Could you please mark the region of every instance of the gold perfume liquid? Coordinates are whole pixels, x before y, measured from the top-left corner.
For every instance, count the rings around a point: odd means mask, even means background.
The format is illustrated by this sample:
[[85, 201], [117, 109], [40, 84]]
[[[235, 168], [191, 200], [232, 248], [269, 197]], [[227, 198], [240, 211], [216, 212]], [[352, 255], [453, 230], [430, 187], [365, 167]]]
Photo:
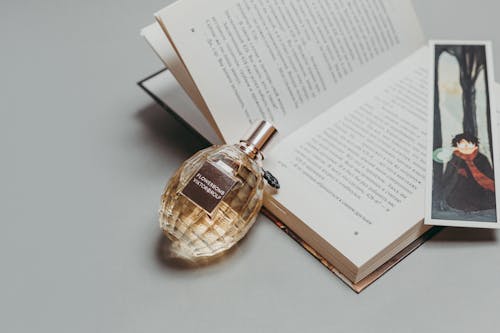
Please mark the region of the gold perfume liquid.
[[170, 180], [161, 198], [160, 217], [160, 226], [172, 241], [172, 250], [176, 256], [194, 261], [198, 258], [214, 256], [227, 250], [243, 238], [254, 223], [262, 206], [264, 190], [264, 181], [262, 167], [262, 156], [260, 151], [276, 131], [273, 126], [266, 122], [258, 123], [250, 134], [238, 144], [232, 145], [213, 146], [197, 153], [185, 161]]

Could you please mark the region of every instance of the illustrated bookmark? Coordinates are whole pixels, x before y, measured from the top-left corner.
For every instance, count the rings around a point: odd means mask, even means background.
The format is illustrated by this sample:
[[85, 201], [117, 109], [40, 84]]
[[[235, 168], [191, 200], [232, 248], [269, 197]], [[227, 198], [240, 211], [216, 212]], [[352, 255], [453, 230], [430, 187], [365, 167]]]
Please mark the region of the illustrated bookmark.
[[500, 176], [499, 164], [500, 144], [498, 140], [497, 114], [494, 101], [493, 71], [491, 46], [490, 42], [466, 41], [430, 41], [430, 48], [432, 56], [430, 82], [429, 118], [426, 183], [426, 207], [425, 224], [465, 227], [500, 228], [497, 206], [499, 206], [498, 186], [494, 179]]

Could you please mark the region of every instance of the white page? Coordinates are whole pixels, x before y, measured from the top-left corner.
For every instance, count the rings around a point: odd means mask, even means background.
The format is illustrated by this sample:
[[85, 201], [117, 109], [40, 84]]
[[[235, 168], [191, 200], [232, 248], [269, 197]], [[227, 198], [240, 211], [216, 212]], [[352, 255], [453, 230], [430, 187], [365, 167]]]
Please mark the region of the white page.
[[167, 67], [171, 73], [190, 97], [204, 116], [206, 122], [214, 129], [217, 134], [218, 138], [216, 142], [222, 142], [222, 135], [206, 104], [184, 65], [178, 56], [174, 48], [169, 41], [167, 37], [157, 22], [156, 22], [140, 30], [142, 35], [154, 51]]
[[178, 59], [167, 38], [157, 21], [141, 29], [141, 34], [146, 40], [155, 53], [168, 68], [175, 67], [175, 63]]
[[157, 18], [167, 31], [184, 63], [192, 76], [227, 142], [236, 142], [250, 122], [263, 118], [272, 121], [284, 136], [300, 126], [413, 52], [423, 44], [423, 38], [414, 12], [409, 0], [348, 1], [344, 0], [265, 1], [259, 0], [225, 0], [209, 1], [181, 0], [157, 13]]
[[424, 47], [378, 78], [351, 95], [284, 139], [277, 147], [267, 154], [266, 165], [279, 179], [281, 187], [276, 199], [324, 239], [331, 244], [357, 266], [361, 266], [412, 227], [421, 221], [424, 215], [424, 195], [427, 99], [428, 49]]

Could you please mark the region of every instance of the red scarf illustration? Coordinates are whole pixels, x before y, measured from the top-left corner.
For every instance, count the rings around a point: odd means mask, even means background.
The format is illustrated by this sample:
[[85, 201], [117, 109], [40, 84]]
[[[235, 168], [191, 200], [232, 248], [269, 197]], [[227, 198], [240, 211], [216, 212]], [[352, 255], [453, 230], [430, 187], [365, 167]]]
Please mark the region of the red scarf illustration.
[[495, 186], [494, 181], [482, 173], [476, 166], [473, 161], [476, 157], [478, 153], [478, 148], [473, 153], [469, 154], [464, 154], [455, 149], [454, 154], [466, 162], [467, 165], [472, 174], [473, 177], [478, 184], [485, 189], [490, 191], [495, 192]]

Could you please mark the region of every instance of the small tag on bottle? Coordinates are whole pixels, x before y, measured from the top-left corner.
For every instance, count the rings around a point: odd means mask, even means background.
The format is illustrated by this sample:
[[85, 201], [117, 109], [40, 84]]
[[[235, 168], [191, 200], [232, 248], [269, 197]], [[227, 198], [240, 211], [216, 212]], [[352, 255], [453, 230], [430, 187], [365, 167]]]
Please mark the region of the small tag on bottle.
[[209, 162], [205, 162], [202, 166], [188, 182], [181, 192], [185, 196], [203, 209], [208, 213], [211, 214], [235, 184], [236, 184], [237, 180], [219, 169]]

